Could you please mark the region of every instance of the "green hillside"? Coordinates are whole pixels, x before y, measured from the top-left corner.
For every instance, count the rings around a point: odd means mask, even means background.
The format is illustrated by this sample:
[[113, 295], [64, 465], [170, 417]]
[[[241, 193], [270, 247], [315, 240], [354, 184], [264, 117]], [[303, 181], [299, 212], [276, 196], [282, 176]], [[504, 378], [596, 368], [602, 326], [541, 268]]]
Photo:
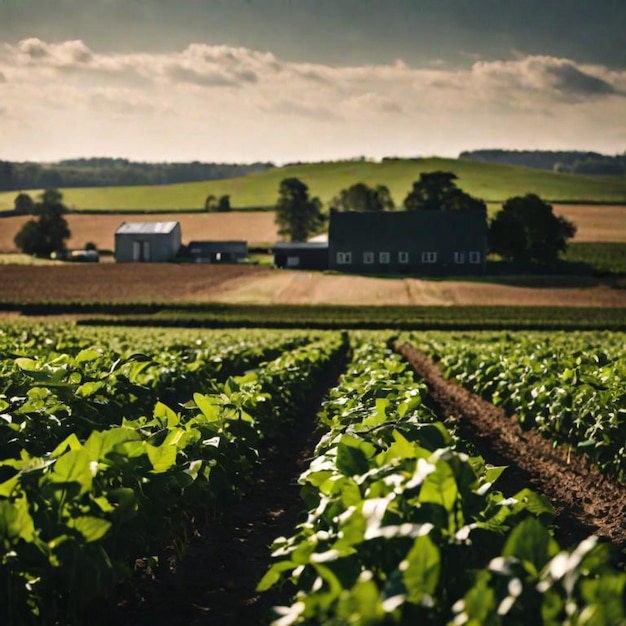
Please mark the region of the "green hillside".
[[[490, 164], [454, 159], [428, 158], [416, 160], [391, 160], [380, 163], [366, 162], [347, 162], [304, 164], [277, 168], [242, 178], [161, 186], [110, 187], [71, 189], [63, 190], [66, 203], [75, 210], [178, 210], [201, 209], [207, 195], [230, 195], [232, 207], [247, 209], [269, 207], [275, 205], [280, 181], [287, 177], [298, 177], [308, 184], [312, 195], [317, 195], [326, 203], [342, 189], [360, 181], [370, 184], [384, 184], [388, 186], [397, 205], [401, 204], [408, 191], [421, 172], [439, 170], [455, 172], [459, 178], [458, 185], [464, 190], [489, 202], [498, 203], [510, 197], [532, 192], [551, 202], [604, 203], [626, 204], [626, 179], [622, 177], [594, 177], [551, 172], [513, 166]], [[0, 193], [0, 209], [12, 209], [15, 192]]]

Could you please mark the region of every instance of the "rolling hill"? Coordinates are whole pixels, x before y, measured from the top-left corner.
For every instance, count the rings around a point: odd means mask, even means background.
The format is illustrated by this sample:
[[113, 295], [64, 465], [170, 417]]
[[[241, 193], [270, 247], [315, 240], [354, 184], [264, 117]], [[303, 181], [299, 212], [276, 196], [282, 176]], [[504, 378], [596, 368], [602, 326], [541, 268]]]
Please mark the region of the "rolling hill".
[[[552, 172], [513, 166], [475, 162], [459, 159], [425, 158], [388, 160], [382, 162], [352, 161], [290, 165], [243, 177], [223, 180], [156, 186], [77, 188], [63, 190], [66, 204], [76, 211], [171, 211], [201, 210], [207, 195], [229, 195], [233, 207], [239, 209], [271, 208], [276, 202], [280, 181], [289, 177], [298, 177], [308, 185], [311, 193], [327, 203], [341, 190], [357, 182], [388, 185], [397, 206], [401, 204], [411, 187], [412, 182], [418, 179], [421, 172], [441, 170], [457, 173], [459, 187], [471, 194], [492, 203], [499, 203], [510, 197], [533, 192], [552, 203], [601, 203], [626, 204], [626, 179], [622, 177], [594, 177]], [[12, 209], [16, 192], [0, 192], [0, 210]], [[39, 189], [28, 192], [36, 195]]]

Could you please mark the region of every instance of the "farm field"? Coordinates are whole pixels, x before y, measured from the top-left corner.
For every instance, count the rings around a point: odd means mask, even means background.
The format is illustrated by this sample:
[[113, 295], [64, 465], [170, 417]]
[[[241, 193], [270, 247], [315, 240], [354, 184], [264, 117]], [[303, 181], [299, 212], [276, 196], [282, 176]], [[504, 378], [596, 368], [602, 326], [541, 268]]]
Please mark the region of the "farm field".
[[[529, 624], [548, 614], [555, 624], [584, 615], [600, 624], [620, 624], [625, 619], [626, 559], [626, 486], [613, 475], [623, 458], [619, 446], [604, 450], [604, 475], [590, 462], [588, 436], [572, 429], [566, 444], [545, 437], [528, 420], [521, 425], [513, 416], [444, 378], [436, 364], [410, 344], [436, 347], [438, 357], [473, 351], [473, 345], [509, 341], [534, 360], [539, 345], [558, 368], [560, 351], [604, 354], [614, 400], [612, 405], [597, 384], [587, 385], [593, 362], [578, 363], [578, 381], [570, 377], [561, 384], [590, 400], [582, 420], [590, 423], [617, 409], [610, 440], [626, 443], [619, 401], [624, 392], [625, 334], [608, 332], [475, 334], [421, 333], [392, 344], [390, 332], [139, 329], [15, 323], [0, 326], [0, 365], [3, 380], [0, 461], [0, 537], [12, 557], [0, 571], [0, 617], [4, 623], [62, 623], [129, 624], [267, 624], [274, 606], [281, 623], [441, 624], [492, 620], [506, 608], [507, 624]], [[576, 409], [562, 403], [551, 419]]]
[[[441, 170], [454, 172], [459, 177], [458, 186], [466, 192], [490, 202], [499, 203], [512, 196], [536, 193], [546, 200], [560, 203], [577, 202], [626, 203], [626, 183], [622, 177], [599, 177], [572, 175], [512, 166], [489, 164], [457, 159], [425, 158], [416, 160], [400, 159], [377, 163], [354, 161], [294, 165], [271, 169], [261, 173], [233, 179], [148, 187], [105, 187], [62, 190], [68, 207], [78, 210], [168, 211], [172, 209], [186, 210], [203, 208], [207, 195], [229, 195], [233, 207], [246, 209], [271, 207], [275, 205], [281, 180], [290, 177], [298, 177], [309, 186], [310, 193], [326, 203], [341, 190], [361, 181], [371, 185], [384, 184], [388, 186], [396, 205], [400, 205], [414, 182], [422, 172]], [[0, 210], [12, 209], [15, 192], [0, 193]]]
[[[249, 211], [223, 214], [191, 213], [165, 213], [157, 215], [134, 214], [122, 215], [90, 215], [70, 214], [66, 216], [72, 235], [67, 247], [79, 249], [92, 241], [100, 250], [112, 250], [114, 246], [114, 232], [123, 221], [139, 221], [178, 220], [181, 224], [183, 244], [193, 240], [244, 240], [252, 244], [268, 244], [279, 240], [273, 212]], [[626, 243], [626, 205], [557, 205], [554, 212], [575, 222], [578, 228], [574, 242], [605, 242]], [[29, 216], [0, 218], [0, 254], [17, 252], [14, 242], [15, 236]]]
[[261, 266], [176, 264], [128, 264], [100, 263], [50, 266], [0, 265], [0, 303], [136, 303], [188, 304], [197, 303], [264, 304], [268, 305], [295, 304], [385, 305], [416, 306], [445, 305], [466, 306], [471, 305], [593, 307], [626, 307], [626, 292], [590, 277], [564, 277], [556, 279], [540, 277], [520, 277], [509, 280], [494, 278], [498, 282], [455, 280], [423, 280], [415, 278], [383, 278], [341, 275], [316, 272], [281, 270]]
[[[125, 221], [180, 221], [184, 244], [194, 240], [244, 240], [249, 242], [270, 243], [278, 240], [277, 228], [274, 222], [274, 214], [270, 212], [232, 212], [219, 214], [195, 213], [178, 214], [166, 213], [158, 215], [133, 214], [125, 215], [90, 215], [70, 214], [66, 216], [72, 235], [68, 243], [69, 248], [83, 249], [87, 242], [93, 242], [99, 250], [114, 250], [114, 231]], [[0, 218], [0, 253], [11, 253], [17, 251], [14, 242], [15, 236], [25, 222], [30, 218], [26, 216]]]

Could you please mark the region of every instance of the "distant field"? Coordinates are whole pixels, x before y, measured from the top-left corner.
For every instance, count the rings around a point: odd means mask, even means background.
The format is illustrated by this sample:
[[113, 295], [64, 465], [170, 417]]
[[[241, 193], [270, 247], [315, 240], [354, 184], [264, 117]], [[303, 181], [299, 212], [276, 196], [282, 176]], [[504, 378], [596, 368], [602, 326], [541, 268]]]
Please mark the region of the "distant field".
[[410, 277], [396, 279], [332, 274], [317, 272], [279, 270], [266, 267], [227, 265], [171, 264], [126, 264], [106, 263], [91, 265], [36, 266], [0, 265], [0, 304], [41, 303], [80, 303], [81, 307], [89, 304], [154, 303], [177, 305], [200, 303], [317, 305], [322, 304], [349, 305], [447, 306], [521, 306], [591, 307], [626, 308], [626, 292], [609, 286], [591, 277], [520, 277], [503, 282], [451, 280], [422, 280]]
[[[87, 242], [93, 242], [100, 250], [114, 250], [114, 231], [124, 221], [153, 221], [157, 219], [180, 221], [181, 225], [183, 244], [193, 240], [243, 240], [253, 243], [267, 243], [276, 241], [278, 236], [273, 213], [263, 212], [230, 212], [232, 213], [163, 214], [158, 217], [142, 215], [91, 215], [69, 214], [67, 218], [72, 235], [68, 243], [69, 248], [83, 248]], [[21, 217], [0, 218], [0, 253], [16, 252], [14, 238], [23, 223], [31, 218]]]
[[[276, 203], [280, 181], [288, 177], [298, 177], [308, 184], [312, 194], [327, 202], [342, 189], [361, 181], [370, 184], [384, 184], [388, 186], [397, 205], [401, 204], [411, 187], [412, 182], [418, 179], [421, 172], [439, 170], [455, 172], [459, 178], [458, 183], [462, 189], [489, 202], [499, 203], [510, 197], [533, 192], [552, 202], [567, 203], [603, 203], [626, 204], [626, 179], [618, 177], [595, 177], [556, 173], [520, 167], [481, 163], [454, 159], [428, 158], [429, 159], [388, 161], [382, 163], [356, 162], [324, 163], [298, 165], [279, 168], [241, 178], [161, 186], [68, 189], [63, 191], [66, 202], [73, 210], [164, 211], [190, 210], [202, 208], [207, 195], [230, 195], [232, 207], [244, 209], [272, 207]], [[16, 192], [0, 192], [0, 210], [12, 209]]]

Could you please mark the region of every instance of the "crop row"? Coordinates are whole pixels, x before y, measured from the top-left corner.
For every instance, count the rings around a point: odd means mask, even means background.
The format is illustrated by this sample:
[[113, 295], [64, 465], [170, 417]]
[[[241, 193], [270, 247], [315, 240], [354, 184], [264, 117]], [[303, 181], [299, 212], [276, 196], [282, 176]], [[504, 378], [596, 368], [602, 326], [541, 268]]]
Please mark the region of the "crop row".
[[[101, 356], [97, 349], [82, 348], [74, 354], [50, 354], [55, 367], [65, 366], [62, 375], [46, 369], [42, 359], [19, 369], [39, 389], [47, 389], [52, 394], [68, 392], [41, 415], [67, 435], [60, 441], [51, 433], [49, 449], [32, 453], [24, 447], [7, 445], [0, 460], [0, 623], [48, 624], [81, 622], [88, 610], [117, 592], [119, 585], [132, 579], [134, 564], [140, 561], [157, 566], [161, 549], [173, 543], [181, 548], [192, 518], [216, 512], [247, 485], [265, 438], [289, 426], [289, 417], [315, 400], [320, 386], [345, 353], [346, 338], [336, 333], [304, 346], [285, 351], [282, 356], [242, 376], [227, 379], [223, 385], [208, 379], [175, 410], [158, 401], [146, 410], [153, 397], [153, 388], [144, 380], [128, 381], [128, 387], [107, 385], [90, 394], [78, 390], [99, 381], [85, 380], [89, 366]], [[56, 413], [67, 413], [67, 424], [89, 422], [90, 400], [104, 411], [110, 402], [114, 406], [107, 418], [84, 430], [86, 437], [68, 431]], [[3, 417], [8, 424], [22, 423], [22, 417], [5, 410]], [[15, 414], [25, 405], [16, 403]]]
[[329, 430], [317, 446], [314, 460], [300, 479], [307, 515], [291, 538], [280, 537], [274, 544], [274, 562], [258, 587], [262, 590], [283, 584], [291, 591], [293, 600], [289, 606], [278, 607], [276, 625], [307, 623], [326, 624], [618, 624], [626, 618], [623, 602], [626, 575], [610, 568], [606, 547], [589, 538], [570, 551], [562, 551], [547, 528], [553, 514], [550, 504], [542, 497], [526, 489], [507, 499], [497, 490], [497, 480], [504, 468], [488, 467], [480, 457], [469, 455], [465, 444], [439, 422], [425, 405], [426, 387], [415, 380], [406, 363], [384, 349], [384, 344], [368, 342], [355, 351], [354, 360], [326, 403], [320, 417]]
[[408, 340], [438, 360], [447, 377], [452, 378], [512, 414], [516, 414], [523, 427], [535, 427], [557, 445], [567, 445], [585, 454], [604, 472], [621, 480], [626, 479], [626, 336], [622, 333], [598, 332], [554, 333], [473, 333], [469, 335], [433, 333], [408, 336]]

